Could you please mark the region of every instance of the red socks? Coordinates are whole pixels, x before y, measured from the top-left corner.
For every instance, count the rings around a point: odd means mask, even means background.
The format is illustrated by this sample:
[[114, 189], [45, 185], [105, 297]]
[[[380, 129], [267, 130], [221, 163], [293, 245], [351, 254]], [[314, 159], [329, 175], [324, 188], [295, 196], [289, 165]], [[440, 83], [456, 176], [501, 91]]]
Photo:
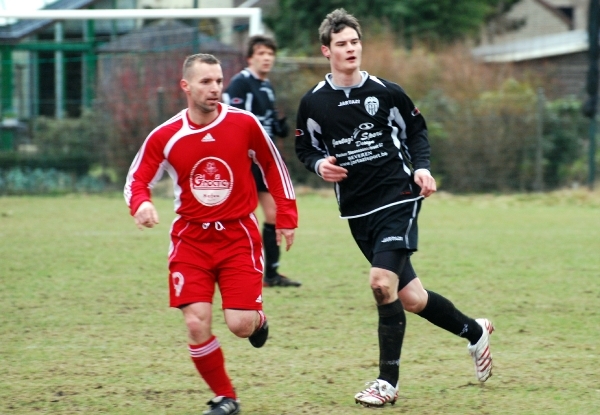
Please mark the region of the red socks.
[[192, 360], [201, 376], [216, 395], [236, 399], [236, 395], [232, 384], [225, 370], [225, 362], [223, 353], [220, 344], [214, 335], [209, 340], [199, 345], [189, 345], [189, 349]]

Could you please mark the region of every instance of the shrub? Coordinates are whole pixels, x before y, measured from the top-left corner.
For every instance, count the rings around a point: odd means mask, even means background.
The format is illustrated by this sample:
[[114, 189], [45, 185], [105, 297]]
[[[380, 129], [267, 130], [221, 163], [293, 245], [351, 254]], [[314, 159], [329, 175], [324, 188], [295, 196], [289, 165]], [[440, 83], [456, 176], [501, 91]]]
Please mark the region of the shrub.
[[81, 192], [90, 193], [103, 191], [107, 184], [100, 179], [89, 176], [82, 176], [78, 177], [74, 174], [54, 169], [30, 168], [15, 167], [10, 169], [0, 169], [0, 195], [48, 194], [60, 194], [74, 192]]

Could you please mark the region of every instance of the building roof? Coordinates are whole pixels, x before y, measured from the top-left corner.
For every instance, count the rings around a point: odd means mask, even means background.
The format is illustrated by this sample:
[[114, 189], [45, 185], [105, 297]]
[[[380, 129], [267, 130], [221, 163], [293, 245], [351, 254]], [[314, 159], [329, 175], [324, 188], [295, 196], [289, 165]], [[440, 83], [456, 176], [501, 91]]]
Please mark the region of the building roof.
[[[43, 29], [47, 26], [53, 23], [53, 20], [25, 20], [20, 20], [10, 25], [0, 27], [0, 44], [16, 43], [23, 38], [31, 35]], [[58, 0], [44, 7], [43, 10], [72, 10], [84, 8], [94, 4], [100, 0]]]
[[560, 10], [545, 0], [534, 0], [535, 2], [539, 4], [544, 8], [551, 12], [553, 14], [559, 19], [563, 21], [567, 26], [568, 27], [572, 28], [573, 24], [573, 21]]
[[500, 44], [489, 45], [473, 48], [472, 55], [486, 62], [515, 62], [569, 54], [585, 51], [589, 49], [588, 34], [586, 30], [575, 30], [567, 32], [536, 37]]

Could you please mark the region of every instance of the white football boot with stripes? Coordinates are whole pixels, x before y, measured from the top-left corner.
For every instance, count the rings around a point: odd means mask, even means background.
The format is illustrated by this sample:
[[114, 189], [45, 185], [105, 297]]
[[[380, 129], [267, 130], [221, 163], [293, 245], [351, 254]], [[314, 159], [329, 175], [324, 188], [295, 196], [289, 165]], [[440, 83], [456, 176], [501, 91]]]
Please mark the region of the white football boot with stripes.
[[394, 405], [398, 397], [398, 390], [385, 380], [377, 379], [375, 381], [367, 382], [367, 388], [355, 395], [355, 403], [360, 404], [366, 407], [382, 407], [387, 403]]
[[483, 333], [478, 342], [474, 345], [468, 344], [468, 350], [473, 359], [477, 378], [481, 382], [485, 382], [488, 378], [492, 376], [492, 371], [493, 365], [492, 360], [492, 356], [490, 348], [490, 336], [494, 330], [493, 324], [487, 319], [476, 319], [475, 321], [482, 327]]

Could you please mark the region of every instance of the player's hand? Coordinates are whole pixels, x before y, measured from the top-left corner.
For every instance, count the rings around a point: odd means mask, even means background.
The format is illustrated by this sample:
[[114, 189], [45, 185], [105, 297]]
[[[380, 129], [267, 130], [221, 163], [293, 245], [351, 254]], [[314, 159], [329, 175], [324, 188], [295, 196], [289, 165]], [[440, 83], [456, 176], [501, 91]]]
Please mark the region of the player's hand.
[[294, 241], [294, 239], [295, 229], [276, 229], [276, 241], [278, 246], [280, 246], [282, 240], [282, 236], [285, 238], [286, 242], [286, 251], [289, 251]]
[[415, 182], [421, 189], [420, 196], [428, 197], [432, 194], [437, 191], [436, 183], [434, 178], [433, 178], [428, 170], [424, 169], [419, 169], [415, 171], [415, 176], [414, 178]]
[[346, 178], [348, 171], [344, 168], [336, 165], [336, 158], [332, 156], [328, 156], [320, 164], [318, 168], [319, 173], [324, 180], [328, 182], [338, 182]]
[[134, 216], [135, 223], [137, 227], [141, 230], [145, 227], [150, 228], [159, 223], [158, 214], [153, 204], [148, 201], [144, 201], [139, 207]]

